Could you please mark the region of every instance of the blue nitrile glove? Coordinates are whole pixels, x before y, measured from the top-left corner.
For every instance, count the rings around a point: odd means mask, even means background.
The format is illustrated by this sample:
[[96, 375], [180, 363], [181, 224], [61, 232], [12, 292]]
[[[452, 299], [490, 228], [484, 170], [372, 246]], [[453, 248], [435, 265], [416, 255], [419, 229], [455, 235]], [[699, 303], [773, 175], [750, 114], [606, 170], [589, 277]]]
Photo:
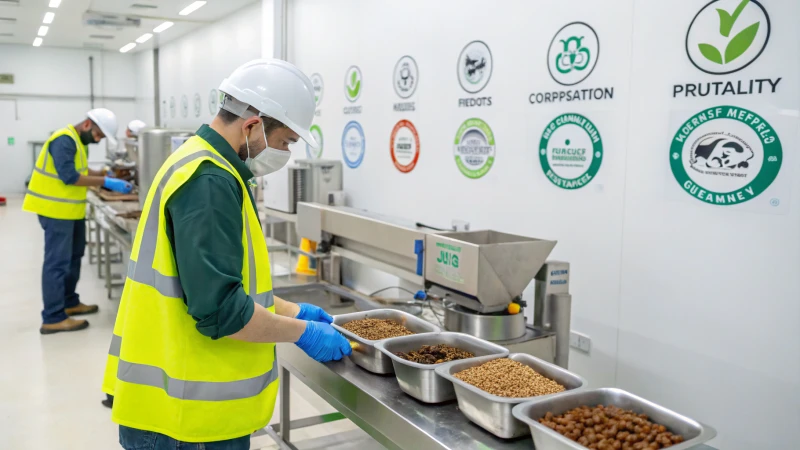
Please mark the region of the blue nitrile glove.
[[305, 303], [299, 303], [300, 310], [296, 317], [297, 319], [309, 321], [321, 322], [329, 324], [333, 322], [333, 318], [326, 312], [321, 308], [314, 305], [309, 304]]
[[105, 177], [103, 187], [107, 188], [107, 189], [125, 194], [130, 193], [133, 187], [131, 183], [120, 179], [109, 177]]
[[351, 354], [352, 350], [350, 344], [341, 334], [328, 324], [319, 322], [307, 321], [305, 330], [296, 344], [301, 349], [312, 358], [320, 362], [327, 362], [333, 360], [338, 360]]

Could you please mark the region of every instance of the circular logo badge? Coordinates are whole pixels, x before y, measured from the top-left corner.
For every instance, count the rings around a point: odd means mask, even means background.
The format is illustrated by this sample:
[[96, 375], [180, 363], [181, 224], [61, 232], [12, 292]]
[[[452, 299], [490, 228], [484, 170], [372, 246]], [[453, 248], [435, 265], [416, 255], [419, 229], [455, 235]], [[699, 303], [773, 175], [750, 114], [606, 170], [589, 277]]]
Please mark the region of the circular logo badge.
[[491, 52], [488, 46], [482, 41], [472, 41], [464, 47], [459, 56], [457, 63], [457, 72], [460, 85], [466, 91], [473, 94], [479, 92], [486, 87], [491, 77], [493, 68], [493, 61]]
[[322, 100], [324, 92], [324, 85], [322, 77], [319, 73], [313, 73], [310, 78], [314, 90], [315, 102], [316, 105], [319, 106]]
[[195, 117], [200, 117], [202, 105], [202, 101], [200, 96], [199, 93], [195, 93], [194, 98], [194, 109]]
[[476, 179], [485, 176], [494, 164], [496, 148], [493, 132], [486, 122], [477, 118], [471, 118], [462, 123], [456, 134], [454, 151], [456, 163], [461, 173], [470, 178]]
[[365, 138], [363, 130], [360, 124], [355, 121], [350, 121], [345, 127], [342, 136], [342, 151], [344, 160], [347, 166], [351, 168], [356, 168], [360, 166], [363, 161], [365, 150]]
[[175, 118], [176, 113], [176, 109], [175, 100], [174, 96], [171, 96], [169, 100], [169, 104], [170, 114], [171, 118]]
[[412, 171], [416, 165], [419, 158], [420, 150], [420, 140], [416, 129], [410, 121], [406, 120], [400, 120], [394, 127], [391, 134], [390, 143], [390, 149], [392, 160], [395, 166], [400, 172], [407, 173]]
[[735, 106], [717, 106], [696, 114], [686, 121], [677, 132], [670, 147], [670, 164], [673, 175], [684, 190], [692, 196], [707, 203], [718, 205], [731, 205], [746, 202], [756, 197], [766, 190], [777, 177], [783, 161], [782, 146], [779, 138], [770, 124], [754, 112]]
[[347, 69], [345, 80], [345, 92], [347, 100], [354, 103], [360, 96], [362, 88], [362, 75], [359, 67], [354, 65]]
[[184, 118], [188, 117], [188, 98], [184, 93], [181, 98], [181, 113]]
[[306, 154], [308, 158], [313, 159], [317, 159], [321, 158], [323, 151], [323, 137], [321, 129], [319, 125], [313, 124], [309, 131], [313, 138], [314, 138], [320, 147], [316, 150], [312, 148], [306, 143]]
[[594, 179], [599, 170], [603, 155], [603, 146], [601, 137], [595, 125], [588, 119], [580, 114], [567, 113], [559, 116], [547, 125], [540, 140], [539, 151], [539, 158], [542, 169], [549, 180], [558, 187], [565, 189], [577, 189], [585, 186]]
[[218, 109], [218, 102], [220, 95], [216, 89], [211, 89], [209, 93], [209, 113], [212, 115], [216, 114]]
[[418, 81], [418, 67], [415, 60], [410, 56], [404, 56], [399, 59], [394, 68], [393, 83], [396, 94], [401, 98], [406, 99], [412, 96], [416, 89]]
[[597, 64], [600, 49], [598, 36], [592, 27], [582, 22], [573, 22], [562, 27], [553, 38], [550, 45], [547, 58], [548, 68], [552, 78], [559, 84], [568, 86], [578, 84], [589, 76]]
[[705, 73], [722, 75], [738, 71], [748, 66], [760, 56], [769, 41], [771, 27], [769, 15], [760, 2], [755, 0], [713, 0], [700, 10], [690, 24], [686, 38], [686, 52], [693, 65]]

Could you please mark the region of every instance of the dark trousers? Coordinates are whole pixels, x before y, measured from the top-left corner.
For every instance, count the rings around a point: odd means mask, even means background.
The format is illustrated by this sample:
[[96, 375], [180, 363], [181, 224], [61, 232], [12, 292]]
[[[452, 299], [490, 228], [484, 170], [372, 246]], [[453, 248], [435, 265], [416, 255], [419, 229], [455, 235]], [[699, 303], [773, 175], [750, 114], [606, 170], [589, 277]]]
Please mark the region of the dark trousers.
[[250, 446], [250, 435], [228, 440], [205, 443], [188, 443], [175, 440], [168, 436], [154, 432], [135, 429], [119, 425], [119, 437], [121, 446], [126, 450], [235, 450], [249, 450]]
[[45, 233], [45, 243], [44, 260], [42, 272], [42, 294], [44, 306], [42, 313], [42, 320], [44, 324], [60, 323], [68, 317], [63, 309], [79, 305], [80, 298], [75, 291], [80, 277], [81, 260], [83, 256], [86, 243], [85, 236], [85, 220], [66, 220], [54, 219], [38, 215], [40, 224]]

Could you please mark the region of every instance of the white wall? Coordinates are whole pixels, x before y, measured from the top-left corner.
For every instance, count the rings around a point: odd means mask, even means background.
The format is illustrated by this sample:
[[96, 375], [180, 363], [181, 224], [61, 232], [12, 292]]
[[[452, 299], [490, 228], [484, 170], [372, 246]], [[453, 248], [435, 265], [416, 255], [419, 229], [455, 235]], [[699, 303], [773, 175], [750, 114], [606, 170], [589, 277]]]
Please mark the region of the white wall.
[[[262, 24], [260, 3], [255, 3], [231, 15], [169, 43], [160, 48], [159, 68], [160, 76], [160, 92], [162, 103], [162, 122], [165, 127], [195, 129], [204, 123], [209, 123], [217, 111], [209, 110], [209, 98], [211, 89], [217, 89], [222, 80], [241, 64], [261, 57]], [[181, 102], [184, 95], [189, 103], [186, 117], [182, 115]], [[194, 98], [196, 94], [200, 99], [200, 114], [196, 115], [194, 109]], [[172, 100], [175, 104], [175, 115], [171, 113], [169, 105]], [[164, 111], [164, 102], [166, 102], [167, 116], [163, 115]], [[271, 23], [265, 26], [271, 29]]]
[[[320, 73], [326, 86], [316, 122], [324, 130], [323, 158], [342, 159], [341, 136], [345, 123], [356, 119], [364, 128], [366, 147], [364, 162], [356, 169], [345, 168], [345, 188], [354, 206], [444, 226], [455, 218], [468, 220], [474, 229], [489, 228], [559, 241], [551, 257], [572, 263], [573, 328], [592, 337], [592, 354], [571, 353], [571, 369], [585, 376], [593, 387], [618, 385], [716, 427], [720, 436], [712, 443], [721, 449], [788, 449], [792, 426], [800, 420], [800, 328], [800, 277], [800, 199], [797, 160], [800, 66], [798, 62], [800, 35], [790, 19], [800, 14], [795, 0], [770, 1], [771, 36], [765, 51], [752, 66], [730, 75], [707, 75], [694, 68], [686, 56], [685, 42], [688, 26], [703, 4], [686, 0], [658, 4], [642, 0], [597, 3], [583, 0], [507, 1], [495, 9], [478, 0], [397, 3], [356, 0], [295, 0], [290, 3], [289, 58], [308, 74]], [[731, 104], [750, 108], [765, 117], [780, 135], [784, 151], [781, 171], [768, 192], [749, 203], [733, 206], [708, 205], [682, 193], [668, 166], [670, 141], [684, 119], [706, 107]], [[544, 175], [536, 156], [542, 131], [550, 120], [567, 111], [585, 115], [599, 128], [605, 151], [599, 174], [587, 187], [573, 191], [558, 189]], [[614, 99], [530, 105], [529, 93], [567, 90], [552, 80], [546, 65], [549, 44], [560, 27], [574, 21], [588, 22], [599, 35], [602, 52], [594, 72], [577, 88], [614, 87]], [[480, 117], [491, 126], [497, 141], [497, 160], [488, 175], [476, 180], [461, 176], [453, 161], [453, 139], [460, 123], [470, 117]], [[672, 99], [673, 84], [783, 77], [778, 94]], [[490, 46], [495, 64], [492, 79], [479, 95], [467, 95], [457, 83], [455, 63], [463, 46], [478, 38]], [[422, 148], [418, 165], [410, 174], [396, 171], [389, 156], [389, 133], [399, 119], [410, 119], [418, 130]], [[400, 100], [392, 89], [393, 66], [402, 55], [413, 55], [420, 69], [415, 112], [395, 113], [391, 105]], [[360, 115], [343, 115], [345, 70], [355, 63], [363, 74]], [[491, 107], [457, 108], [457, 98], [492, 96]], [[732, 11], [739, 2], [725, 0], [719, 5]], [[377, 287], [375, 280], [354, 282]], [[770, 207], [771, 200], [780, 198], [779, 206]]]
[[[7, 194], [25, 192], [24, 180], [29, 177], [33, 166], [33, 157], [27, 141], [45, 141], [52, 131], [83, 120], [90, 107], [89, 56], [94, 56], [95, 107], [107, 107], [116, 113], [119, 125], [119, 135], [123, 135], [126, 124], [134, 118], [135, 73], [133, 57], [115, 52], [108, 52], [40, 47], [36, 48], [25, 45], [0, 45], [0, 73], [12, 73], [16, 79], [14, 85], [0, 84], [0, 103], [4, 118], [0, 131], [0, 191]], [[103, 161], [105, 156], [105, 140], [99, 145], [90, 146], [90, 161]], [[7, 137], [15, 137], [15, 146], [7, 146]], [[14, 118], [10, 121], [5, 120], [7, 112]]]

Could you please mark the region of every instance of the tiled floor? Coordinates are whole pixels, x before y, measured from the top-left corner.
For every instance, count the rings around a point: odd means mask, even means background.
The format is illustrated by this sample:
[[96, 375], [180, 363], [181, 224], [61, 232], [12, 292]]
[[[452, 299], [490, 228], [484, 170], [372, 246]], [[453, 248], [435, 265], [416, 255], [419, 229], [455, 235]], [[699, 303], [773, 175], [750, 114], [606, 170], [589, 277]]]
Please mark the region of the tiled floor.
[[[44, 336], [39, 335], [41, 302], [40, 279], [43, 248], [43, 235], [35, 215], [21, 212], [21, 197], [11, 197], [7, 206], [0, 206], [0, 362], [0, 448], [11, 449], [105, 450], [118, 448], [116, 425], [111, 422], [109, 410], [100, 405], [100, 400], [105, 397], [100, 390], [105, 361], [118, 303], [107, 299], [103, 283], [97, 276], [96, 266], [89, 265], [86, 256], [78, 290], [84, 303], [100, 305], [100, 313], [88, 317], [91, 325], [87, 330]], [[369, 450], [383, 448], [348, 420], [335, 422], [292, 431], [292, 441], [299, 449], [350, 449]], [[292, 420], [332, 412], [333, 408], [296, 380], [292, 385]], [[251, 449], [267, 449], [278, 448], [267, 435], [252, 439]], [[278, 420], [277, 408], [272, 421]]]

